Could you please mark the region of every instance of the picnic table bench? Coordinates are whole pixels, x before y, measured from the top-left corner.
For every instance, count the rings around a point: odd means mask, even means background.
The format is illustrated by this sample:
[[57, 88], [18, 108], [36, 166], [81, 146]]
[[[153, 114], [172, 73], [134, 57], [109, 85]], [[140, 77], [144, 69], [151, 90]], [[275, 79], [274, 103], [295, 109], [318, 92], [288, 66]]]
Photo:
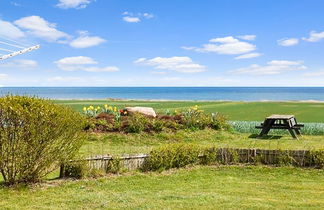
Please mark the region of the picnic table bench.
[[298, 139], [298, 135], [301, 135], [300, 130], [300, 129], [305, 126], [302, 124], [298, 124], [296, 119], [294, 115], [279, 115], [275, 114], [265, 118], [264, 122], [259, 126], [257, 126], [254, 128], [261, 129], [262, 129], [259, 135], [261, 137], [268, 134], [271, 129], [287, 129], [293, 138]]

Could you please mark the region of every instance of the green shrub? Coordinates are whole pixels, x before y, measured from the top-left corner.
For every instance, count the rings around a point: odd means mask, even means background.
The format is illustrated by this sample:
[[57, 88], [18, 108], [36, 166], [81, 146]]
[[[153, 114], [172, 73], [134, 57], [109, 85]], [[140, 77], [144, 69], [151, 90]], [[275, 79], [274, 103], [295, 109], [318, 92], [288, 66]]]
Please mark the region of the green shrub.
[[223, 114], [219, 113], [212, 113], [211, 118], [211, 128], [217, 130], [229, 130], [231, 129], [231, 125], [228, 123], [227, 119]]
[[191, 164], [202, 164], [200, 165], [219, 164], [225, 165], [234, 164], [258, 164], [280, 166], [291, 166], [324, 168], [324, 150], [309, 151], [305, 152], [303, 156], [297, 155], [292, 151], [283, 151], [279, 150], [271, 151], [261, 151], [257, 152], [254, 150], [249, 150], [242, 153], [244, 149], [242, 151], [237, 149], [229, 148], [218, 148], [214, 147], [210, 148], [187, 144], [171, 144], [152, 150], [149, 155], [149, 156], [145, 161], [142, 167], [142, 171], [160, 171], [172, 168], [177, 168], [184, 167]]
[[63, 170], [63, 174], [60, 175], [63, 177], [68, 177], [72, 178], [81, 179], [87, 177], [90, 169], [88, 165], [85, 161], [75, 161], [77, 162], [73, 162], [65, 164]]
[[175, 130], [183, 129], [183, 128], [182, 124], [181, 124], [177, 122], [172, 120], [173, 121], [169, 120], [167, 120], [163, 122], [164, 129], [165, 128], [166, 128], [170, 130], [177, 131]]
[[80, 179], [89, 177], [94, 178], [96, 178], [101, 177], [105, 175], [104, 171], [94, 168], [90, 168], [88, 162], [86, 161], [73, 161], [75, 162], [71, 162], [64, 165], [63, 174], [61, 174], [61, 177], [69, 178], [73, 178]]
[[315, 165], [315, 167], [323, 169], [324, 167], [324, 150], [315, 150], [310, 152], [310, 157], [307, 159], [309, 159], [308, 162], [309, 165]]
[[5, 182], [9, 184], [13, 184], [19, 182], [33, 182], [37, 181], [55, 169], [61, 163], [65, 162], [73, 157], [79, 149], [85, 137], [82, 131], [86, 125], [85, 118], [79, 113], [72, 110], [71, 108], [54, 104], [48, 100], [39, 99], [34, 97], [14, 96], [8, 96], [0, 98], [0, 170]]
[[158, 119], [153, 119], [151, 123], [152, 125], [152, 130], [156, 132], [160, 132], [163, 131], [165, 126], [163, 121]]
[[188, 115], [184, 116], [183, 123], [184, 127], [187, 129], [196, 130], [200, 130], [204, 129], [211, 124], [211, 119], [209, 116], [202, 113], [198, 113], [200, 114], [192, 115]]
[[217, 130], [227, 130], [231, 129], [231, 125], [227, 121], [224, 115], [218, 113], [214, 114], [207, 114], [200, 110], [196, 106], [191, 108], [186, 111], [180, 112], [174, 112], [172, 115], [168, 110], [167, 115], [160, 115], [156, 118], [148, 116], [138, 113], [134, 113], [125, 115], [125, 111], [107, 115], [107, 114], [102, 113], [93, 118], [87, 127], [89, 130], [103, 132], [120, 131], [128, 133], [153, 132], [160, 132], [164, 130], [173, 130], [173, 131], [181, 129], [200, 130], [207, 128], [211, 128]]
[[172, 168], [178, 168], [186, 166], [190, 164], [194, 164], [199, 162], [199, 155], [201, 150], [198, 146], [189, 144], [174, 144], [161, 147], [150, 152], [149, 156], [144, 163], [142, 169], [144, 171], [155, 171], [166, 170]]
[[145, 116], [141, 114], [137, 113], [132, 114], [134, 115], [129, 116], [126, 123], [123, 127], [124, 131], [128, 133], [139, 133], [143, 131], [150, 126], [149, 121], [149, 119]]
[[121, 168], [121, 162], [119, 158], [115, 158], [111, 160], [110, 160], [107, 165], [106, 172], [107, 173], [116, 173], [120, 172]]

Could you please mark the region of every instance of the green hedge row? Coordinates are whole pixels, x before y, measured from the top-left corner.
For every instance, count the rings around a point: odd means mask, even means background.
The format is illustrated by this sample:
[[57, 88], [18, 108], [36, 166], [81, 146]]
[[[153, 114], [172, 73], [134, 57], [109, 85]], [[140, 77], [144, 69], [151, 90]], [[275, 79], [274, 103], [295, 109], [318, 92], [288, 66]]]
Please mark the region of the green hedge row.
[[324, 168], [324, 150], [310, 151], [276, 150], [266, 150], [244, 149], [214, 148], [206, 148], [195, 145], [181, 144], [174, 144], [172, 145], [164, 146], [151, 151], [142, 168], [143, 171], [157, 171], [166, 170], [172, 168], [178, 168], [193, 164], [200, 164], [204, 165], [213, 164], [240, 164], [244, 163], [251, 164], [260, 164], [280, 166], [285, 166], [289, 165], [301, 167], [307, 167]]
[[[311, 167], [316, 168], [324, 168], [324, 150], [311, 151], [277, 150], [244, 149], [218, 148], [208, 148], [190, 144], [172, 144], [152, 150], [139, 170], [146, 172], [149, 171], [161, 171], [176, 168], [181, 168], [190, 165], [204, 165], [217, 164], [221, 165], [242, 164], [264, 165], [283, 166]], [[117, 158], [118, 159], [111, 159], [105, 167], [101, 169], [92, 169], [88, 161], [75, 161], [65, 166], [64, 172], [62, 173], [63, 177], [72, 177], [76, 178], [91, 177], [97, 177], [98, 174], [103, 175], [107, 173], [117, 173], [123, 170], [121, 159]]]

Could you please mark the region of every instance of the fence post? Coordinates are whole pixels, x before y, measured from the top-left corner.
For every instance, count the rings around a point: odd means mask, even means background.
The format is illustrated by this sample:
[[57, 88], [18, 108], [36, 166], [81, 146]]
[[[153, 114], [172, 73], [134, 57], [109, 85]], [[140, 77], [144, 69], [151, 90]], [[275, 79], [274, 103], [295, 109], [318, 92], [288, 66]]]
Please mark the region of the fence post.
[[60, 168], [59, 178], [64, 178], [65, 174], [64, 173], [64, 164], [62, 164], [61, 163]]

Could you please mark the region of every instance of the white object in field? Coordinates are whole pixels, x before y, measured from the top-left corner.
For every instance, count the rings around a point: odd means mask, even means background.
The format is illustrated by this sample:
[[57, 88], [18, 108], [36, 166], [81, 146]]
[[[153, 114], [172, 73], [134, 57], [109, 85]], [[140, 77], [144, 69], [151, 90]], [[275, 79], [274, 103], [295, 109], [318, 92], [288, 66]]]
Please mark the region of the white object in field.
[[125, 107], [126, 111], [129, 113], [135, 113], [135, 112], [143, 114], [149, 116], [155, 117], [157, 116], [153, 108], [149, 107]]
[[19, 51], [12, 52], [12, 53], [1, 56], [0, 55], [0, 60], [4, 60], [12, 57], [26, 53], [31, 51], [36, 50], [40, 48], [40, 45], [36, 45], [28, 48], [23, 49]]

